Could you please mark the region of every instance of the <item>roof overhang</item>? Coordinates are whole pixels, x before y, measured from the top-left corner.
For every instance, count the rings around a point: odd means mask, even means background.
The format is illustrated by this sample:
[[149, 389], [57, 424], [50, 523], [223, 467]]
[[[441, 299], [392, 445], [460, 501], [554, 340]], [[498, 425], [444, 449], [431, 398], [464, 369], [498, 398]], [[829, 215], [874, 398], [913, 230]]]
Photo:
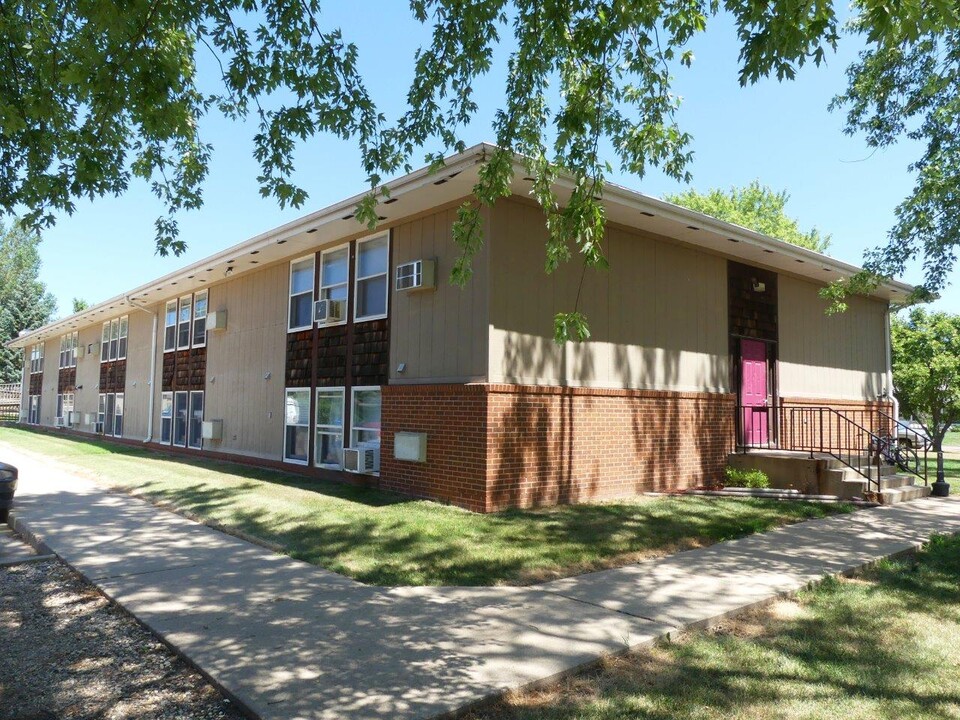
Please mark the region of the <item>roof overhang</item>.
[[[20, 348], [77, 330], [178, 295], [192, 293], [226, 278], [251, 272], [277, 261], [307, 253], [364, 231], [355, 218], [356, 207], [367, 193], [362, 193], [247, 240], [169, 274], [11, 340], [7, 347]], [[824, 284], [854, 275], [861, 269], [835, 259], [610, 183], [604, 186], [603, 198], [608, 220], [735, 259], [746, 264], [757, 265]], [[470, 195], [483, 162], [497, 148], [483, 142], [447, 159], [444, 167], [435, 171], [425, 167], [385, 184], [389, 197], [379, 205], [382, 225], [421, 213]], [[914, 289], [910, 285], [890, 280], [877, 287], [872, 296], [894, 303], [904, 302]], [[525, 177], [524, 159], [517, 155], [511, 189], [518, 196], [529, 196], [531, 181]], [[556, 182], [560, 202], [568, 198], [574, 184], [570, 177], [562, 177]]]

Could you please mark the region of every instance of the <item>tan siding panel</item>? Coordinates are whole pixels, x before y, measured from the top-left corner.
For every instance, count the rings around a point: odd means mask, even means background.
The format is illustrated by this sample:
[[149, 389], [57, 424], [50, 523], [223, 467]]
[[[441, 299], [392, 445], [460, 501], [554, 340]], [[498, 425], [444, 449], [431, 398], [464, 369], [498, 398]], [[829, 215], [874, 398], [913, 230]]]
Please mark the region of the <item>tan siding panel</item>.
[[152, 343], [151, 339], [153, 319], [152, 314], [139, 310], [132, 310], [129, 315], [124, 407], [123, 437], [146, 440], [149, 397], [153, 386], [149, 384], [150, 376], [150, 354]]
[[[619, 228], [609, 228], [605, 244], [610, 270], [588, 270], [584, 276], [575, 247], [573, 259], [548, 276], [543, 272], [546, 234], [541, 210], [522, 202], [506, 200], [495, 209], [491, 288], [490, 373], [491, 382], [685, 390], [726, 391], [729, 383], [726, 308], [726, 264], [723, 259]], [[580, 309], [587, 315], [592, 333], [590, 342], [559, 348], [553, 342], [553, 316], [559, 311], [571, 311], [580, 290]]]
[[885, 305], [881, 302], [864, 298], [851, 298], [847, 312], [828, 316], [824, 313], [828, 304], [818, 297], [819, 285], [780, 275], [779, 285], [780, 341], [779, 345], [780, 373], [780, 394], [785, 397], [796, 397], [876, 400], [885, 386]]

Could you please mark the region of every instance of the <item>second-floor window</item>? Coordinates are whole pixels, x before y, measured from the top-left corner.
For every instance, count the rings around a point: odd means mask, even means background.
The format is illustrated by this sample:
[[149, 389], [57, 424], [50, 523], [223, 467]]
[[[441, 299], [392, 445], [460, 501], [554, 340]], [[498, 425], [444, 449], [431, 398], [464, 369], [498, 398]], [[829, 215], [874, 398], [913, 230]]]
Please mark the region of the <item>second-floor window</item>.
[[383, 234], [364, 240], [360, 240], [357, 244], [355, 319], [357, 321], [387, 317], [388, 280], [389, 268], [389, 235]]
[[101, 345], [101, 362], [105, 362], [125, 359], [127, 352], [128, 320], [128, 315], [104, 323], [102, 328]]
[[164, 352], [188, 349], [192, 347], [204, 347], [207, 339], [206, 326], [206, 319], [208, 311], [208, 290], [203, 290], [191, 295], [187, 295], [177, 299], [168, 301], [165, 305], [164, 322]]
[[164, 347], [164, 352], [175, 350], [177, 335], [176, 331], [177, 319], [177, 300], [171, 300], [166, 303], [165, 310], [165, 324]]
[[60, 369], [76, 367], [77, 363], [78, 332], [74, 332], [61, 336], [60, 343], [59, 365]]
[[180, 297], [179, 302], [177, 333], [177, 350], [190, 349], [192, 296], [188, 296]]
[[294, 331], [308, 329], [312, 326], [313, 312], [314, 266], [314, 256], [291, 262], [290, 279], [290, 294], [288, 320], [288, 331]]
[[30, 374], [43, 373], [44, 348], [44, 344], [39, 344], [31, 347], [30, 358]]

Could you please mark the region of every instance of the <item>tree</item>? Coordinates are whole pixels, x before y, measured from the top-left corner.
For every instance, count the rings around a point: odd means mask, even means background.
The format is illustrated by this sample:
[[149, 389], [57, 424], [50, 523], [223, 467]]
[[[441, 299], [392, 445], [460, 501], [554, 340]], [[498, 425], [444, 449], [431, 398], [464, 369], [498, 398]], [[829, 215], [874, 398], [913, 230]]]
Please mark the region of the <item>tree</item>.
[[[444, 153], [463, 148], [462, 131], [476, 112], [473, 82], [491, 69], [495, 51], [509, 52], [505, 99], [492, 124], [499, 150], [483, 166], [471, 200], [461, 207], [453, 234], [463, 253], [451, 272], [454, 282], [465, 283], [482, 242], [479, 210], [509, 192], [513, 153], [522, 153], [547, 225], [546, 271], [578, 255], [586, 266], [604, 268], [602, 184], [613, 163], [640, 178], [652, 166], [679, 180], [689, 181], [690, 137], [675, 121], [679, 99], [671, 93], [672, 73], [695, 60], [687, 46], [720, 11], [732, 15], [740, 42], [740, 82], [745, 85], [769, 76], [790, 80], [808, 61], [819, 65], [841, 37], [834, 3], [809, 0], [670, 0], [664, 3], [616, 0], [409, 0], [414, 18], [431, 28], [431, 41], [417, 52], [405, 113], [389, 123], [368, 92], [357, 67], [358, 48], [322, 22], [322, 0], [155, 0], [107, 1], [14, 0], [0, 5], [0, 34], [6, 54], [0, 88], [0, 206], [9, 213], [24, 207], [33, 226], [53, 224], [57, 212], [73, 212], [75, 199], [123, 193], [134, 178], [147, 181], [168, 210], [156, 223], [158, 252], [181, 253], [186, 246], [177, 233], [177, 213], [199, 207], [212, 149], [199, 133], [203, 116], [215, 112], [232, 119], [255, 117], [260, 125], [252, 151], [260, 166], [261, 194], [300, 207], [308, 195], [293, 182], [296, 144], [322, 132], [357, 141], [371, 190], [354, 214], [359, 222], [376, 225], [384, 175], [410, 168], [412, 155], [425, 150], [428, 163], [440, 165]], [[859, 0], [852, 29], [888, 61], [853, 66], [849, 93], [837, 103], [852, 102], [851, 129], [881, 127], [867, 138], [881, 143], [904, 132], [898, 118], [915, 117], [944, 128], [930, 137], [943, 138], [956, 124], [959, 104], [930, 99], [922, 81], [936, 79], [956, 96], [957, 7], [950, 3], [893, 3]], [[897, 90], [887, 55], [897, 49], [928, 59], [946, 57], [915, 80], [919, 98], [885, 123]], [[555, 317], [557, 340], [587, 336], [586, 320], [576, 307]], [[923, 184], [923, 218], [935, 217], [948, 202], [950, 182]], [[949, 147], [918, 167], [919, 172], [953, 179], [958, 164]], [[216, 87], [199, 86], [197, 53], [210, 53], [223, 71]], [[554, 182], [566, 174], [572, 194], [560, 204]], [[928, 268], [929, 286], [934, 289], [943, 276]], [[614, 148], [609, 162], [601, 157], [602, 140]], [[944, 41], [924, 55], [924, 43]], [[941, 242], [947, 248], [958, 239], [947, 235]]]
[[830, 235], [822, 235], [815, 227], [807, 232], [801, 231], [797, 221], [786, 214], [785, 209], [789, 196], [785, 191], [777, 192], [755, 180], [745, 187], [732, 187], [727, 191], [713, 189], [704, 194], [692, 189], [664, 197], [670, 202], [802, 247], [823, 253], [829, 247]]
[[86, 300], [79, 298], [72, 298], [72, 309], [73, 313], [78, 313], [83, 311], [89, 308], [89, 304]]
[[26, 231], [16, 222], [8, 229], [0, 222], [0, 382], [19, 382], [23, 373], [22, 351], [7, 348], [6, 343], [19, 335], [20, 331], [34, 329], [48, 322], [56, 306], [56, 301], [39, 280], [40, 260], [38, 250], [40, 239], [38, 234]]
[[891, 334], [894, 386], [902, 414], [917, 419], [924, 427], [937, 453], [942, 452], [942, 441], [952, 424], [960, 420], [960, 316], [941, 312], [929, 313], [922, 308], [914, 308], [905, 319], [894, 316], [891, 325]]

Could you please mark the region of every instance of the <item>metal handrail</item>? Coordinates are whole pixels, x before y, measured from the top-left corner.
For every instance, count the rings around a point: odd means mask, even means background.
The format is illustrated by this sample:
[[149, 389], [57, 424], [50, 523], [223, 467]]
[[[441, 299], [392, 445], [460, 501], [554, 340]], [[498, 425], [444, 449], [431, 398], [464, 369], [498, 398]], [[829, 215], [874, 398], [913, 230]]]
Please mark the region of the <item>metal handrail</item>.
[[[933, 448], [933, 443], [931, 438], [910, 428], [908, 424], [904, 423], [881, 410], [875, 410], [878, 416], [892, 424], [890, 439], [884, 449], [884, 456], [901, 470], [915, 475], [921, 479], [928, 485], [928, 465], [929, 453]], [[901, 438], [901, 434], [898, 429], [904, 430], [909, 443], [904, 443]], [[923, 455], [922, 465], [918, 449], [922, 445]]]
[[771, 446], [770, 442], [765, 443], [751, 442], [747, 436], [748, 416], [750, 420], [749, 428], [756, 427], [755, 422], [761, 413], [766, 417], [761, 422], [773, 420], [777, 447], [783, 450], [809, 452], [812, 459], [815, 453], [830, 455], [868, 480], [868, 488], [879, 492], [881, 488], [881, 465], [883, 456], [880, 450], [884, 442], [881, 436], [837, 410], [826, 406], [799, 405], [795, 406], [781, 404], [775, 407], [758, 407], [744, 406], [738, 403], [736, 420], [737, 444], [744, 449]]

